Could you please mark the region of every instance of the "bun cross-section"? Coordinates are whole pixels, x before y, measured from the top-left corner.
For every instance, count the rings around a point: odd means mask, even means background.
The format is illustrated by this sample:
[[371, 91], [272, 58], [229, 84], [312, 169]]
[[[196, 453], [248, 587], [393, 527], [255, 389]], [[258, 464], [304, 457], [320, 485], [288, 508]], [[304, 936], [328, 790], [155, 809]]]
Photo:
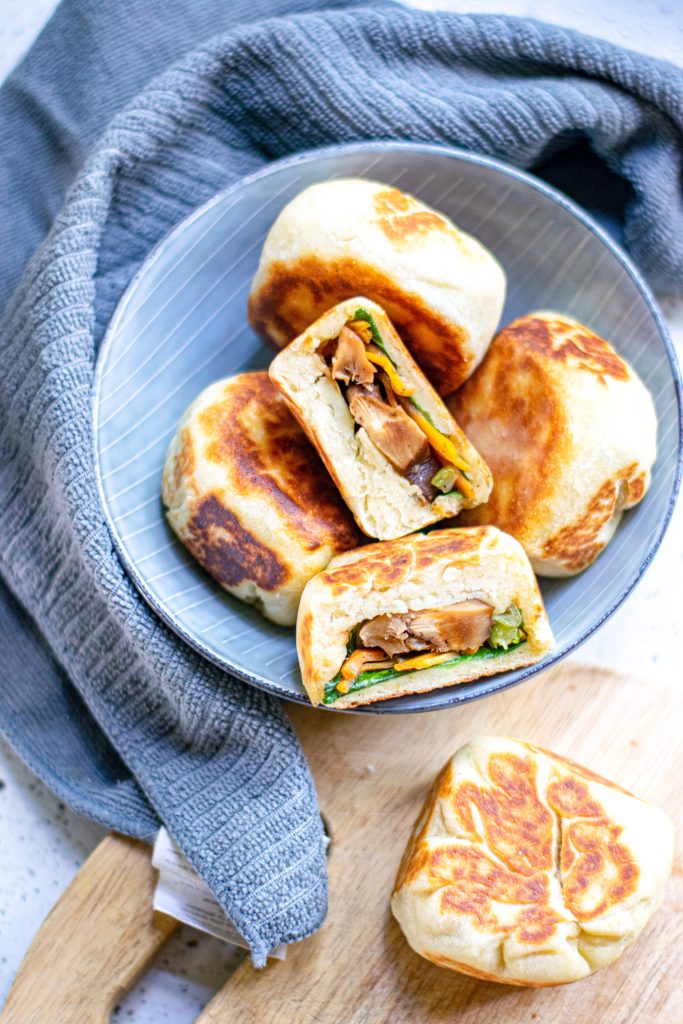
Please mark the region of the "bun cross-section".
[[286, 347], [271, 363], [270, 375], [320, 454], [361, 529], [371, 538], [394, 539], [481, 503], [489, 496], [492, 481], [489, 470], [405, 348], [383, 309], [365, 297], [357, 297], [335, 306]]
[[326, 569], [307, 584], [302, 596], [297, 623], [297, 644], [303, 680], [312, 703], [347, 708], [476, 679], [537, 662], [552, 646], [552, 635], [533, 572], [519, 543], [492, 527], [438, 530], [367, 546], [334, 558]]

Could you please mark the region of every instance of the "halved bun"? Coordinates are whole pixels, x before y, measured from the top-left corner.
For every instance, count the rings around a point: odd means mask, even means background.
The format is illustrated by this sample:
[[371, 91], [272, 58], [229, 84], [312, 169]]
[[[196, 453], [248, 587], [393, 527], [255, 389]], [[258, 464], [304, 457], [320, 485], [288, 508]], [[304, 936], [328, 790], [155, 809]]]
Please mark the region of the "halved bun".
[[[270, 377], [282, 392], [292, 412], [313, 442], [362, 530], [370, 537], [388, 539], [407, 534], [486, 500], [491, 488], [491, 478], [488, 468], [458, 426], [405, 347], [382, 308], [363, 295], [340, 303], [310, 326], [272, 361]], [[438, 497], [432, 502], [425, 502], [418, 487], [394, 469], [391, 463], [375, 445], [364, 428], [358, 430], [338, 383], [331, 375], [321, 352], [327, 342], [338, 337], [341, 330], [360, 307], [370, 313], [380, 333], [384, 347], [393, 360], [404, 383], [413, 387], [413, 398], [428, 415], [437, 429], [453, 438], [470, 467], [473, 497]]]
[[297, 645], [303, 681], [314, 705], [324, 700], [326, 685], [335, 678], [345, 658], [349, 636], [356, 625], [380, 615], [440, 607], [475, 599], [488, 603], [499, 613], [514, 603], [522, 613], [526, 639], [520, 646], [486, 660], [466, 660], [456, 665], [405, 671], [399, 676], [335, 698], [334, 708], [348, 708], [397, 696], [434, 689], [534, 663], [553, 646], [552, 634], [536, 581], [523, 550], [514, 539], [492, 527], [436, 530], [365, 547], [336, 557], [321, 574], [309, 581], [302, 596], [297, 623]]

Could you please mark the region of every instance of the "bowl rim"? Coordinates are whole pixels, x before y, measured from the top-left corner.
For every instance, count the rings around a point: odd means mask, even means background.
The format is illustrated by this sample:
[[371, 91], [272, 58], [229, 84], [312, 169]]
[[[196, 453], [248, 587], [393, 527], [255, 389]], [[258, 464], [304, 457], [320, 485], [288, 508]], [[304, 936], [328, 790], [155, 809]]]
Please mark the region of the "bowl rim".
[[619, 594], [596, 620], [567, 646], [551, 650], [540, 662], [516, 670], [514, 678], [506, 680], [501, 676], [485, 677], [474, 692], [463, 694], [457, 687], [445, 688], [443, 700], [436, 706], [404, 707], [392, 701], [383, 701], [353, 709], [342, 709], [320, 704], [322, 710], [346, 714], [422, 714], [472, 702], [518, 685], [540, 672], [548, 670], [568, 656], [593, 635], [619, 608], [641, 580], [658, 550], [669, 526], [680, 488], [683, 471], [683, 386], [677, 356], [663, 315], [648, 284], [629, 256], [593, 217], [566, 195], [533, 175], [496, 158], [452, 146], [433, 143], [383, 140], [368, 140], [313, 148], [273, 161], [222, 189], [175, 224], [153, 247], [127, 285], [116, 306], [103, 335], [97, 355], [93, 386], [92, 425], [92, 445], [97, 491], [113, 545], [124, 570], [146, 602], [165, 624], [190, 647], [209, 661], [243, 681], [280, 699], [311, 706], [307, 693], [294, 693], [258, 674], [233, 663], [228, 657], [218, 655], [189, 631], [155, 594], [138, 571], [134, 559], [129, 555], [110, 510], [104, 487], [98, 440], [101, 387], [107, 356], [115, 335], [141, 280], [161, 256], [170, 238], [235, 192], [279, 170], [331, 156], [372, 151], [404, 151], [448, 158], [495, 170], [526, 185], [550, 199], [579, 221], [604, 244], [632, 279], [654, 319], [667, 355], [676, 398], [678, 431], [675, 474], [665, 513], [651, 542], [646, 557], [633, 572]]

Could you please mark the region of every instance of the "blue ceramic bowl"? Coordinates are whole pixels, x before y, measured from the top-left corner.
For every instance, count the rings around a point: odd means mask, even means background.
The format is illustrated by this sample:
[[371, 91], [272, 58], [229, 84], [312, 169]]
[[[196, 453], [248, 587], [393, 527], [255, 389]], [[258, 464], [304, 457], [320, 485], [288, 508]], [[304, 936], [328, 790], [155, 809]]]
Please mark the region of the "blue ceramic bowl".
[[538, 308], [554, 308], [570, 314], [610, 340], [638, 372], [654, 396], [659, 420], [658, 457], [650, 491], [638, 508], [626, 514], [614, 540], [591, 568], [570, 580], [542, 580], [542, 589], [558, 646], [538, 665], [475, 682], [371, 705], [364, 711], [382, 713], [430, 710], [472, 700], [517, 683], [564, 657], [604, 622], [628, 595], [654, 555], [668, 523], [679, 483], [681, 439], [681, 382], [673, 350], [663, 319], [649, 291], [631, 262], [588, 216], [560, 194], [530, 176], [490, 159], [439, 146], [387, 143], [363, 143], [310, 152], [275, 164], [225, 190], [182, 222], [156, 248], [128, 288], [113, 317], [100, 353], [95, 398], [95, 444], [101, 496], [119, 557], [145, 599], [177, 634], [208, 658], [256, 686], [287, 699], [307, 702], [298, 668], [293, 630], [277, 627], [220, 589], [186, 552], [165, 524], [160, 501], [160, 481], [167, 447], [181, 413], [209, 382], [244, 370], [267, 367], [270, 355], [246, 323], [246, 299], [264, 238], [281, 208], [308, 184], [336, 177], [368, 177], [396, 185], [442, 211], [491, 249], [506, 269], [509, 294], [501, 323]]

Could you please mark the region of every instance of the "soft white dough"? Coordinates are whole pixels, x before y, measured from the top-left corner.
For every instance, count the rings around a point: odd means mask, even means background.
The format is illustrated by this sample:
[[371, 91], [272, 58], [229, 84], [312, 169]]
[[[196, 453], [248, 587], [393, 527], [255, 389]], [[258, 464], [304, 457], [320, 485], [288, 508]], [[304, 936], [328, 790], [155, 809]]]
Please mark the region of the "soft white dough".
[[[673, 859], [674, 826], [666, 813], [590, 772], [532, 744], [499, 736], [474, 738], [452, 756], [432, 788], [404, 855], [392, 900], [392, 910], [412, 948], [427, 959], [456, 971], [507, 984], [544, 987], [576, 981], [612, 963], [633, 943], [662, 902]], [[472, 886], [476, 899], [466, 882], [469, 869], [492, 884]]]

